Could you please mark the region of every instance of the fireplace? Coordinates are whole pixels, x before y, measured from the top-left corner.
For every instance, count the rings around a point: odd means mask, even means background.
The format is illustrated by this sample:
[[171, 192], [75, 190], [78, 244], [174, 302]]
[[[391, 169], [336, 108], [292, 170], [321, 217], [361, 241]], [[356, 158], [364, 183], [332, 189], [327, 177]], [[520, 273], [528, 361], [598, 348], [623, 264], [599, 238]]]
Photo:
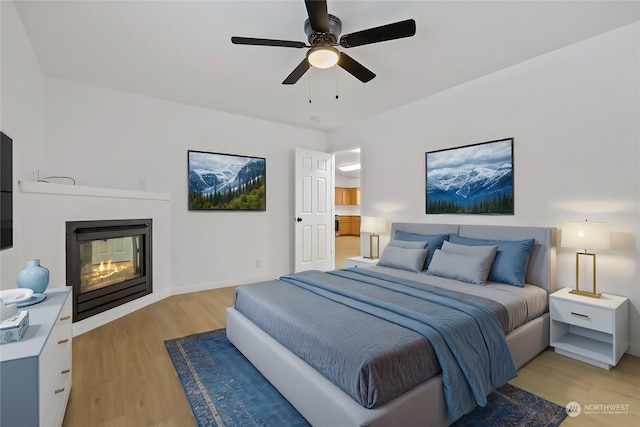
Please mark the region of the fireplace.
[[73, 323], [130, 301], [152, 293], [152, 219], [129, 219], [125, 220], [77, 221], [66, 223], [66, 269], [67, 285], [73, 286]]

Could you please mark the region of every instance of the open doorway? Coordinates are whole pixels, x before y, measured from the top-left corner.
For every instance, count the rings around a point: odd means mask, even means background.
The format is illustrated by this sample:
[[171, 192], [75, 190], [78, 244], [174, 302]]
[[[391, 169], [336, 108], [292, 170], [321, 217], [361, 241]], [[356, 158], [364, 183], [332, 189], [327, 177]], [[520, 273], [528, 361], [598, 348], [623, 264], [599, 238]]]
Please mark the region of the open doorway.
[[361, 167], [361, 157], [360, 146], [334, 153], [335, 177], [334, 181], [335, 191], [335, 199], [334, 203], [336, 237], [335, 238], [335, 269], [345, 268], [346, 259], [360, 256], [360, 217]]

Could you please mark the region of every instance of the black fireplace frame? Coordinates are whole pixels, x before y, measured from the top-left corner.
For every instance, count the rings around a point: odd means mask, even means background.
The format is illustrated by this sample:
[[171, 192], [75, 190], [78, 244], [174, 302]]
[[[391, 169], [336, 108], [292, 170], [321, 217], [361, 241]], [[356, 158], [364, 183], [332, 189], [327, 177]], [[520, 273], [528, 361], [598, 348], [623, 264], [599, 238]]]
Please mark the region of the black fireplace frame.
[[[118, 220], [73, 221], [66, 222], [66, 274], [67, 286], [73, 286], [73, 322], [76, 322], [152, 293], [152, 219], [126, 219]], [[89, 241], [111, 238], [126, 237], [135, 235], [142, 235], [143, 261], [143, 271], [141, 276], [118, 283], [80, 294], [80, 244]]]

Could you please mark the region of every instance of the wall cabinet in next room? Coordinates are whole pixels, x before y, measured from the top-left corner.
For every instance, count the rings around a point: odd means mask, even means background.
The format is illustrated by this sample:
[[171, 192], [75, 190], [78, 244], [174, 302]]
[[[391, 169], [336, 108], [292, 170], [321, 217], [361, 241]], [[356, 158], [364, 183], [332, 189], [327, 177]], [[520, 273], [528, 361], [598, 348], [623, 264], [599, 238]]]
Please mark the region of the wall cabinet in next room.
[[335, 187], [335, 205], [360, 205], [360, 188]]

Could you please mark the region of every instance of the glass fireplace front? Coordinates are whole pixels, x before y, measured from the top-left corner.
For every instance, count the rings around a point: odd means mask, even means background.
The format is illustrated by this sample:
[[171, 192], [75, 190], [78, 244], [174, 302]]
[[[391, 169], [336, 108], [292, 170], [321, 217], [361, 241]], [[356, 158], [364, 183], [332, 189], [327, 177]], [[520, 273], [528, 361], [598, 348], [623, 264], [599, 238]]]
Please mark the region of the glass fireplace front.
[[133, 300], [152, 293], [152, 219], [131, 219], [126, 220], [75, 221], [66, 223], [67, 284], [73, 287], [73, 322], [78, 321]]
[[140, 252], [142, 235], [124, 237], [90, 241], [80, 243], [80, 262], [81, 266], [80, 277], [80, 294], [143, 276]]

